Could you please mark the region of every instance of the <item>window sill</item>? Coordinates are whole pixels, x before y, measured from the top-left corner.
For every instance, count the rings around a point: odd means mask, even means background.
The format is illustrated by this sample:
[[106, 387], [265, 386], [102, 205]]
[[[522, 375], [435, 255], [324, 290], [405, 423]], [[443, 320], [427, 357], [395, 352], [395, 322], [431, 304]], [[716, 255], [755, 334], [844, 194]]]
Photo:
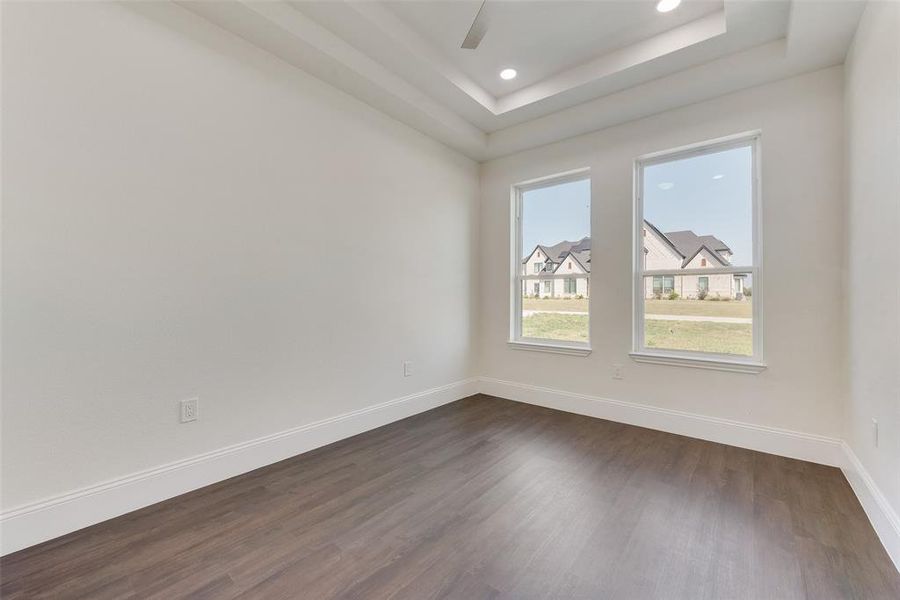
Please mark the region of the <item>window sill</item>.
[[714, 358], [700, 358], [677, 356], [645, 352], [631, 352], [630, 355], [634, 361], [640, 363], [687, 367], [740, 373], [759, 374], [768, 367], [762, 363]]
[[512, 349], [552, 353], [577, 356], [588, 356], [591, 352], [591, 348], [586, 345], [582, 345], [519, 340], [515, 341], [509, 340], [508, 347]]

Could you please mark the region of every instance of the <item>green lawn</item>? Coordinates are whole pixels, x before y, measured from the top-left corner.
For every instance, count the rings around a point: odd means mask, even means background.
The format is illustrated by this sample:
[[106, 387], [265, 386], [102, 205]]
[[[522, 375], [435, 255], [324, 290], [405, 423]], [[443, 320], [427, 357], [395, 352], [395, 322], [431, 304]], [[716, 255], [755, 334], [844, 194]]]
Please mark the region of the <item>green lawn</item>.
[[[687, 350], [752, 356], [752, 324], [682, 321], [646, 320], [645, 325], [645, 346], [651, 348]], [[537, 313], [523, 319], [522, 332], [524, 337], [568, 341], [577, 341], [586, 342], [588, 338], [588, 316], [584, 315]]]
[[[737, 301], [683, 300], [650, 299], [645, 301], [646, 314], [697, 316], [712, 316], [752, 318], [752, 304], [749, 300]], [[524, 298], [523, 303], [523, 309], [556, 312], [588, 312], [588, 299], [550, 299]]]
[[556, 298], [550, 299], [528, 298], [523, 298], [523, 309], [526, 310], [586, 312], [588, 311], [588, 299], [566, 299]]
[[523, 319], [522, 328], [522, 335], [526, 337], [557, 340], [588, 342], [588, 315], [555, 314], [551, 313], [537, 313]]
[[647, 299], [645, 303], [645, 314], [693, 316], [711, 316], [752, 318], [752, 305], [749, 300], [735, 301], [686, 300], [682, 299], [674, 300], [665, 300]]
[[650, 348], [685, 350], [752, 356], [752, 324], [682, 321], [645, 320], [645, 347]]

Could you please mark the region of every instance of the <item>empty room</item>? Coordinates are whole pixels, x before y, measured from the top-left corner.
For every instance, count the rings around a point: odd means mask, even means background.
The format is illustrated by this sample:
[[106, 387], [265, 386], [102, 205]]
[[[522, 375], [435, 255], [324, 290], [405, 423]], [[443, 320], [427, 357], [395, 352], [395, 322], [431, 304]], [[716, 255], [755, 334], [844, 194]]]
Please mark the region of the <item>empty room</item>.
[[900, 0], [0, 0], [0, 154], [2, 158], [2, 281], [0, 285], [0, 599], [398, 599], [761, 600], [900, 599]]

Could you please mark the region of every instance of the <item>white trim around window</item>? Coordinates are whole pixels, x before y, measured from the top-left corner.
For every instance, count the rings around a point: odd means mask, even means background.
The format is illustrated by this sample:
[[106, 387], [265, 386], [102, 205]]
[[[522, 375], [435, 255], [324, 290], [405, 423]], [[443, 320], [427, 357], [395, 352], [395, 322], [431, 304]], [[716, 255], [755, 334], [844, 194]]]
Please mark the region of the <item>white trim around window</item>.
[[[633, 292], [633, 351], [629, 354], [637, 362], [690, 367], [744, 373], [759, 373], [766, 368], [763, 357], [763, 310], [762, 235], [760, 172], [760, 131], [753, 131], [638, 157], [634, 165]], [[753, 264], [696, 269], [666, 270], [645, 270], [643, 229], [643, 192], [644, 168], [648, 166], [731, 149], [740, 147], [751, 147], [752, 205], [752, 226]], [[645, 285], [644, 278], [648, 276], [699, 275], [713, 275], [718, 273], [749, 274], [753, 277], [752, 316], [753, 355], [749, 356], [651, 348], [644, 345], [645, 321], [644, 317]]]
[[[510, 349], [536, 351], [579, 356], [587, 356], [591, 353], [590, 340], [586, 343], [522, 337], [522, 292], [523, 281], [535, 280], [539, 277], [535, 275], [522, 275], [522, 259], [523, 253], [521, 223], [523, 195], [527, 191], [561, 184], [590, 179], [590, 171], [587, 167], [522, 182], [511, 187], [510, 208], [510, 327], [508, 345]], [[540, 276], [540, 280], [571, 277], [571, 275], [548, 274]]]

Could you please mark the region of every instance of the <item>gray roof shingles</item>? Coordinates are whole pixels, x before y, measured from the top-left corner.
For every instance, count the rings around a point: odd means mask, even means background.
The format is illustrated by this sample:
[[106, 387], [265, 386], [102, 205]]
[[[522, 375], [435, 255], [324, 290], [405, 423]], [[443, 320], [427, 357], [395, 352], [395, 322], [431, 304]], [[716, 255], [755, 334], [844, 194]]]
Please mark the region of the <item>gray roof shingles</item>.
[[[587, 272], [590, 272], [590, 253], [591, 241], [590, 237], [585, 237], [580, 240], [574, 242], [570, 241], [563, 241], [551, 246], [538, 245], [538, 247], [557, 264], [561, 263], [568, 254], [572, 254]], [[532, 254], [528, 254], [523, 261], [527, 259]]]
[[723, 242], [717, 238], [710, 235], [698, 236], [692, 231], [686, 230], [684, 231], [666, 232], [664, 234], [685, 257], [695, 255], [700, 246], [705, 245], [710, 249], [716, 251], [725, 251], [730, 252], [730, 248]]
[[682, 267], [686, 266], [704, 247], [708, 250], [711, 255], [724, 265], [729, 264], [718, 252], [731, 252], [730, 248], [723, 242], [714, 236], [709, 235], [697, 236], [693, 231], [687, 230], [682, 231], [668, 232], [664, 234], [684, 257]]

